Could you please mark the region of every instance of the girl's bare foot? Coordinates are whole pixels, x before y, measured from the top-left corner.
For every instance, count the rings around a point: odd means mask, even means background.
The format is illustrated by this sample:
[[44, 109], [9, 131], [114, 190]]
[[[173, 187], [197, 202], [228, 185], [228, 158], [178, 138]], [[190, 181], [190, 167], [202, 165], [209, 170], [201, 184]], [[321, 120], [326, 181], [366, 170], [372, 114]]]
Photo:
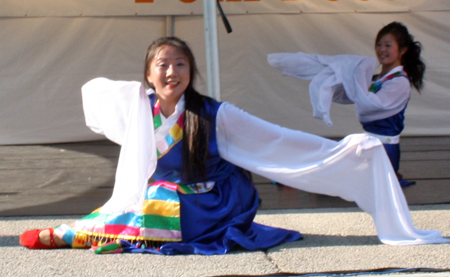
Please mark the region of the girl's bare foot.
[[[39, 238], [40, 242], [46, 245], [50, 246], [51, 237], [50, 231], [47, 229], [43, 229], [39, 234]], [[55, 242], [58, 247], [67, 247], [68, 245], [67, 243], [57, 236], [55, 235], [53, 235], [54, 242]]]

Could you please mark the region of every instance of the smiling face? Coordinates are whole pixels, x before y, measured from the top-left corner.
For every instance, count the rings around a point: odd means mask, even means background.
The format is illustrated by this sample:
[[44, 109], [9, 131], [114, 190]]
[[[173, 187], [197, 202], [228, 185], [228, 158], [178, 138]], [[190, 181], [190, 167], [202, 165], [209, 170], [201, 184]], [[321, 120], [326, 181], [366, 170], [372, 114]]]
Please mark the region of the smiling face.
[[[188, 58], [181, 50], [174, 46], [170, 45], [162, 45], [156, 52], [156, 54], [150, 62], [147, 73], [146, 72], [147, 81], [153, 85], [158, 99], [160, 100], [162, 113], [170, 115], [178, 101], [190, 83], [190, 66]], [[168, 107], [165, 112], [163, 107]]]
[[401, 65], [401, 59], [402, 55], [406, 52], [405, 48], [400, 49], [395, 37], [393, 34], [388, 33], [382, 36], [377, 42], [375, 46], [375, 51], [379, 62], [382, 66], [382, 75], [387, 73], [394, 68]]

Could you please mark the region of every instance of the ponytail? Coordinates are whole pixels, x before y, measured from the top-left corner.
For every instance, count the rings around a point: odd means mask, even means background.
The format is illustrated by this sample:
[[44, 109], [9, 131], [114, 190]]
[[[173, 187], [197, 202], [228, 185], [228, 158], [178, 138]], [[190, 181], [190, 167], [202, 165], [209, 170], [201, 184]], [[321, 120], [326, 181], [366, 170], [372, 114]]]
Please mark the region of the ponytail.
[[420, 57], [421, 51], [421, 43], [416, 41], [411, 40], [411, 42], [406, 51], [402, 57], [401, 62], [404, 67], [405, 72], [407, 73], [410, 80], [413, 86], [417, 89], [419, 93], [423, 87], [423, 77], [425, 72], [426, 66]]

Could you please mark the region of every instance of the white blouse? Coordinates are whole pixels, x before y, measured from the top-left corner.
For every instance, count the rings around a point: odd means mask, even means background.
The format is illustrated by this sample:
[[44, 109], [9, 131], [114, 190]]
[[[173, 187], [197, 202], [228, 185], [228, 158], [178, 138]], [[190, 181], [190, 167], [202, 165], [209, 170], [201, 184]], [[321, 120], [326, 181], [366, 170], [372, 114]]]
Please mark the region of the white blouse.
[[[396, 114], [403, 110], [406, 106], [410, 98], [411, 88], [409, 80], [403, 77], [397, 77], [399, 78], [394, 78], [383, 83], [381, 89], [376, 93], [368, 92], [367, 96], [369, 100], [370, 105], [365, 105], [363, 106], [356, 103], [356, 110], [362, 122], [370, 121], [387, 118]], [[377, 80], [383, 80], [390, 75], [403, 70], [403, 66], [398, 66]]]

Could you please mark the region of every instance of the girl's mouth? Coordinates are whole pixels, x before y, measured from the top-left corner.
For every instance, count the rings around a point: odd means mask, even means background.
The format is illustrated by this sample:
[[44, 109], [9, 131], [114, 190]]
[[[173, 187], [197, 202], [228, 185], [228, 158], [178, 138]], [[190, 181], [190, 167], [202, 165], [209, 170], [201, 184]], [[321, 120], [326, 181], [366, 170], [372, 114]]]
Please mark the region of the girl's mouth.
[[180, 82], [171, 81], [166, 83], [169, 88], [173, 88], [177, 86], [179, 83]]

